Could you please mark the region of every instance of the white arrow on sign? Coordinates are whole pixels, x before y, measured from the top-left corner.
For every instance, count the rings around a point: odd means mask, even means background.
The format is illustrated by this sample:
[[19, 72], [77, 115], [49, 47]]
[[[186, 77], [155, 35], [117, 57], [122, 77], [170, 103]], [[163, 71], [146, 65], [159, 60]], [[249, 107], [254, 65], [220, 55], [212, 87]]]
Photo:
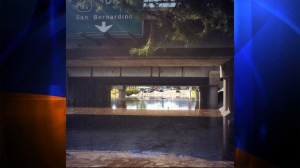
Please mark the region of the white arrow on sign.
[[106, 22], [104, 21], [102, 21], [102, 25], [101, 26], [97, 25], [95, 25], [100, 31], [104, 33], [105, 32], [109, 30], [112, 26], [113, 25], [106, 26]]

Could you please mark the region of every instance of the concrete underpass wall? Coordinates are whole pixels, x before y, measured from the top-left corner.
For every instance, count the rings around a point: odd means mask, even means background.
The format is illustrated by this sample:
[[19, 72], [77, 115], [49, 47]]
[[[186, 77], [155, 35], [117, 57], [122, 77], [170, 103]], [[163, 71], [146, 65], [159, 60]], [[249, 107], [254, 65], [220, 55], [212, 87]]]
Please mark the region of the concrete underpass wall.
[[201, 98], [201, 103], [200, 107], [205, 108], [209, 107], [209, 81], [208, 77], [198, 78], [181, 78], [159, 77], [106, 77], [67, 77], [67, 106], [72, 107], [111, 107], [111, 99], [110, 90], [113, 85], [157, 85], [192, 86], [200, 86]]
[[67, 95], [67, 106], [74, 107], [110, 107], [110, 90], [111, 90], [109, 85], [105, 85], [102, 81], [96, 80], [92, 78], [68, 78]]
[[199, 86], [200, 93], [200, 108], [217, 108], [218, 104], [218, 90], [220, 83], [219, 67], [213, 66], [202, 67], [70, 67], [67, 69], [68, 75], [68, 92], [67, 98], [68, 106], [79, 107], [110, 107], [110, 90], [112, 85], [157, 85], [190, 86]]
[[220, 69], [216, 66], [206, 66], [202, 67], [71, 67], [67, 68], [68, 73], [69, 77], [201, 77], [209, 77], [210, 70], [211, 71], [219, 70]]
[[209, 99], [208, 101], [209, 95], [209, 86], [205, 85], [207, 86], [199, 86], [200, 94], [200, 108], [208, 108], [209, 106]]

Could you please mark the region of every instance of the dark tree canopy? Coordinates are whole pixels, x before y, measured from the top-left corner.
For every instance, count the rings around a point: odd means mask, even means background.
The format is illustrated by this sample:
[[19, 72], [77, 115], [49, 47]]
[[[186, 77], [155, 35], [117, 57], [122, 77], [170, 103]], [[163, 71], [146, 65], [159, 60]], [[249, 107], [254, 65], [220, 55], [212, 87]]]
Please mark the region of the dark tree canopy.
[[[128, 1], [120, 1], [117, 7], [128, 9], [132, 13], [142, 18], [150, 16], [156, 20], [151, 27], [158, 29], [163, 32], [165, 40], [158, 42], [150, 35], [148, 40], [144, 47], [140, 48], [135, 48], [131, 50], [131, 55], [148, 55], [152, 53], [157, 49], [163, 46], [164, 42], [171, 40], [184, 42], [185, 46], [193, 46], [200, 40], [204, 38], [212, 32], [220, 32], [232, 37], [233, 33], [233, 15], [234, 9], [233, 0], [144, 0], [130, 0]], [[145, 7], [143, 11], [136, 11], [132, 5], [136, 3], [140, 3], [142, 2]], [[173, 7], [164, 7], [164, 5], [168, 5]]]

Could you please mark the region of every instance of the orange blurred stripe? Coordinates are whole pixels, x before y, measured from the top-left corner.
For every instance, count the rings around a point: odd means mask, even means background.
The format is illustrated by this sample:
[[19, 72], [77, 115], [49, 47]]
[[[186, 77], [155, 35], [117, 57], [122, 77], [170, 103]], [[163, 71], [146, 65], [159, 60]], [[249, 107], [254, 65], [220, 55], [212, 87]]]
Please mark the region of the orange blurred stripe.
[[276, 166], [254, 155], [244, 151], [238, 148], [235, 148], [234, 155], [234, 167], [241, 168], [254, 168], [258, 167], [267, 168], [271, 168], [276, 167]]
[[1, 115], [0, 119], [1, 125], [0, 133], [1, 137], [0, 139], [1, 153], [0, 159], [2, 160], [1, 164], [5, 166], [28, 166], [51, 167], [65, 167], [65, 161], [66, 157], [65, 153], [66, 145], [66, 99], [63, 97], [50, 96], [46, 95], [24, 94], [0, 94]]

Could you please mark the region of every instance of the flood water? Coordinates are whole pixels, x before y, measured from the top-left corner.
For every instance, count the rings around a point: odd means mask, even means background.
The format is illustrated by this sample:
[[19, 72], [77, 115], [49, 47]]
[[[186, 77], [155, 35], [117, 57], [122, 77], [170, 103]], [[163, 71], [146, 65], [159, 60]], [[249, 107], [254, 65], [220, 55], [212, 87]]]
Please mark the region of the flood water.
[[136, 153], [151, 154], [155, 153], [164, 154], [174, 154], [178, 156], [190, 156], [207, 160], [218, 161], [224, 160], [233, 161], [233, 151], [234, 147], [233, 138], [233, 125], [228, 124], [222, 117], [200, 117], [168, 116], [143, 116], [97, 115], [75, 114], [69, 114], [67, 117], [67, 125], [66, 146], [67, 150], [102, 151], [124, 151]]
[[233, 153], [234, 147], [233, 124], [228, 123], [222, 116], [217, 109], [200, 109], [199, 104], [195, 99], [187, 98], [166, 98], [157, 97], [155, 98], [131, 98], [121, 99], [115, 98], [111, 100], [112, 108], [78, 107], [67, 107], [67, 124], [66, 145], [67, 151], [94, 151], [117, 152], [128, 152], [136, 154], [144, 154], [148, 155], [159, 154], [173, 154], [179, 157], [185, 157], [189, 156], [210, 161], [233, 161]]
[[196, 101], [196, 99], [188, 98], [167, 98], [169, 99], [163, 98], [128, 98], [122, 99], [116, 98], [111, 100], [111, 104], [112, 104], [111, 108], [114, 109], [122, 108], [129, 109], [137, 109], [158, 110], [194, 110], [198, 108], [199, 108], [199, 102]]

